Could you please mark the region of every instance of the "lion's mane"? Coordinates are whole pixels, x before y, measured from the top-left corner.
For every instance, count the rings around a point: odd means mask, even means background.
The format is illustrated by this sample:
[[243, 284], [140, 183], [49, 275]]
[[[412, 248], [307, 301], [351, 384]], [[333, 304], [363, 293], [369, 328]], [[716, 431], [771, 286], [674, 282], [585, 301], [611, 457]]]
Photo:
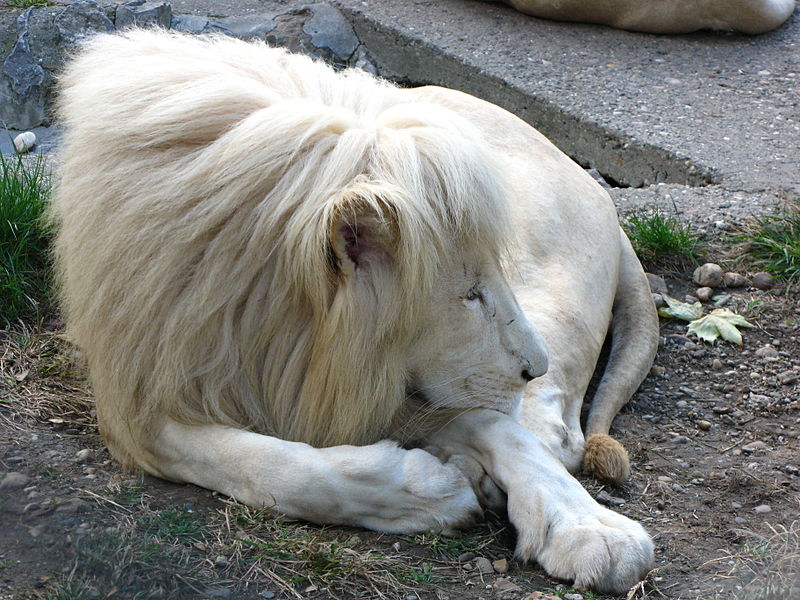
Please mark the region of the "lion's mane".
[[[123, 35], [104, 35], [87, 42], [60, 78], [59, 116], [65, 128], [61, 167], [51, 215], [58, 228], [55, 250], [58, 278], [69, 335], [86, 355], [101, 428], [113, 452], [126, 463], [147, 462], [146, 440], [153, 436], [161, 414], [188, 423], [220, 423], [317, 445], [368, 443], [386, 435], [407, 391], [406, 357], [413, 349], [416, 316], [436, 278], [441, 258], [460, 244], [473, 244], [499, 254], [508, 231], [501, 177], [470, 124], [445, 108], [408, 102], [408, 93], [360, 71], [337, 73], [321, 63], [277, 49], [220, 37], [192, 38], [161, 32], [130, 31]], [[345, 277], [331, 254], [331, 232], [339, 219], [374, 222], [390, 255], [365, 277]]]

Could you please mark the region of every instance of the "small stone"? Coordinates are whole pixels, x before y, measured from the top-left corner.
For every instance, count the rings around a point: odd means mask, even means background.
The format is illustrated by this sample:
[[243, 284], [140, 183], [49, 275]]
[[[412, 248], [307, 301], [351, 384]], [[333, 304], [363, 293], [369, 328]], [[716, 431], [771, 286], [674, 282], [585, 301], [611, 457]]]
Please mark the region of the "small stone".
[[740, 509], [744, 506], [741, 503], [737, 502], [733, 501], [735, 502], [731, 502], [731, 507], [735, 509]]
[[268, 600], [272, 600], [275, 596], [276, 595], [274, 592], [265, 590], [265, 591], [260, 592], [259, 595], [260, 596]]
[[676, 402], [676, 407], [680, 409], [686, 408], [688, 406], [688, 402], [684, 400], [681, 400]]
[[748, 521], [746, 518], [739, 516], [738, 516], [734, 518], [734, 521], [738, 524], [739, 524], [743, 525], [748, 523]]
[[737, 288], [749, 286], [750, 282], [747, 278], [740, 274], [735, 272], [726, 272], [723, 277], [723, 281], [726, 287], [731, 288]]
[[702, 302], [708, 302], [711, 298], [713, 294], [713, 288], [705, 286], [707, 287], [702, 287], [698, 288], [695, 292], [695, 297]]
[[[778, 381], [783, 385], [793, 385], [800, 380], [800, 372], [788, 370], [778, 374]], [[1, 482], [0, 486], [2, 486]]]
[[752, 286], [757, 289], [764, 290], [769, 290], [773, 288], [775, 284], [775, 279], [768, 273], [764, 272], [760, 272], [753, 275], [751, 282]]
[[698, 429], [699, 429], [703, 431], [708, 431], [712, 427], [712, 423], [706, 420], [699, 420], [696, 422]]
[[204, 591], [204, 595], [205, 595], [211, 598], [227, 598], [231, 597], [232, 593], [231, 589], [225, 587], [217, 586], [208, 586]]
[[501, 578], [494, 581], [493, 587], [497, 592], [502, 593], [512, 593], [522, 591], [520, 587], [508, 579]]
[[400, 552], [401, 548], [401, 545], [399, 541], [392, 543], [392, 549], [396, 552]]
[[667, 302], [661, 294], [653, 293], [651, 295], [653, 299], [654, 305], [658, 308], [662, 308], [667, 306]]
[[218, 555], [215, 559], [214, 563], [216, 567], [221, 568], [227, 567], [229, 565], [229, 561], [227, 557], [223, 555]]
[[745, 445], [741, 447], [741, 450], [746, 453], [754, 453], [760, 451], [767, 450], [768, 448], [767, 444], [762, 441], [755, 441]]
[[583, 600], [584, 596], [578, 593], [566, 593], [561, 597], [565, 600]]
[[11, 490], [25, 487], [29, 483], [30, 479], [27, 475], [17, 472], [9, 472], [0, 482], [0, 490]]
[[71, 499], [59, 504], [55, 510], [56, 513], [60, 513], [66, 515], [74, 514], [85, 511], [88, 507], [87, 503], [78, 499]]
[[17, 153], [21, 154], [29, 152], [36, 144], [36, 134], [30, 131], [22, 132], [14, 138], [13, 143], [15, 149]]
[[508, 563], [507, 559], [503, 558], [504, 559], [499, 559], [492, 562], [492, 564], [494, 571], [501, 574], [507, 572], [508, 568]]
[[475, 558], [475, 554], [472, 552], [466, 552], [459, 555], [458, 560], [459, 562], [464, 563], [472, 560]]
[[474, 562], [476, 569], [482, 574], [489, 574], [494, 573], [494, 569], [490, 560], [484, 557], [477, 557]]
[[721, 267], [714, 263], [707, 263], [694, 270], [693, 279], [694, 283], [701, 287], [719, 287], [723, 280], [723, 271]]
[[754, 512], [758, 514], [764, 514], [772, 512], [771, 511], [771, 507], [768, 505], [765, 504], [754, 507]]
[[713, 305], [718, 308], [725, 306], [730, 302], [731, 296], [728, 294], [720, 294], [720, 295], [713, 297]]
[[655, 365], [651, 367], [650, 371], [650, 375], [654, 377], [663, 377], [666, 373], [666, 368], [662, 366]]
[[778, 351], [770, 346], [765, 346], [760, 348], [755, 351], [755, 355], [761, 358], [778, 358], [779, 354]]
[[596, 494], [595, 499], [602, 504], [609, 506], [621, 506], [625, 504], [625, 500], [621, 498], [613, 496], [604, 490], [602, 490]]
[[87, 462], [93, 458], [93, 450], [86, 448], [88, 449], [83, 449], [78, 451], [75, 456], [79, 462]]
[[538, 591], [534, 591], [523, 598], [523, 600], [559, 600], [559, 597], [551, 594], [546, 594], [542, 592]]
[[685, 444], [689, 442], [690, 441], [688, 437], [682, 435], [678, 435], [671, 440], [673, 444]]
[[404, 597], [404, 600], [419, 600], [418, 596], [415, 594], [409, 594]]
[[645, 273], [652, 293], [662, 295], [662, 296], [668, 294], [668, 288], [664, 279], [657, 275], [650, 273]]
[[717, 371], [721, 371], [724, 367], [724, 365], [720, 359], [716, 358], [715, 357], [712, 361], [711, 366], [712, 370]]

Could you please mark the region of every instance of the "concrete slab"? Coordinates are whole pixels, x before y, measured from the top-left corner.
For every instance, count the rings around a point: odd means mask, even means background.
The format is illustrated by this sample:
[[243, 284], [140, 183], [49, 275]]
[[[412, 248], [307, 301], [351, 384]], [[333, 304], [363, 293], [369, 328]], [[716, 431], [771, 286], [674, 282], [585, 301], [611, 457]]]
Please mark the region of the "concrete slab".
[[574, 158], [629, 186], [669, 181], [697, 185], [715, 181], [725, 189], [747, 193], [800, 194], [800, 170], [797, 159], [800, 143], [800, 16], [798, 11], [778, 30], [761, 36], [703, 33], [679, 36], [662, 36], [624, 32], [600, 26], [550, 22], [520, 14], [504, 6], [471, 0], [337, 0], [355, 22], [357, 32], [384, 74], [417, 83], [434, 83], [462, 89], [506, 107], [532, 123]]

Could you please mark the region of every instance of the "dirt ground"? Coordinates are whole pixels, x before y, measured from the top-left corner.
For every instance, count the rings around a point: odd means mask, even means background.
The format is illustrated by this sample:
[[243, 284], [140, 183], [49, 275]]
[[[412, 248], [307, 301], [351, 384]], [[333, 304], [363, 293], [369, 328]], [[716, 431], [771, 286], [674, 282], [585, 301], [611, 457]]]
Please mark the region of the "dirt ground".
[[[0, 598], [396, 598], [400, 599], [523, 598], [535, 590], [573, 600], [607, 598], [590, 592], [578, 592], [547, 578], [537, 566], [513, 562], [514, 530], [499, 515], [457, 537], [383, 535], [350, 528], [288, 524], [240, 506], [210, 492], [121, 471], [100, 442], [89, 395], [54, 320], [42, 332], [0, 332], [0, 574]], [[627, 598], [790, 600], [800, 585], [800, 474], [798, 434], [800, 419], [800, 307], [797, 296], [778, 287], [772, 291], [730, 290], [729, 306], [757, 325], [744, 333], [744, 346], [702, 344], [687, 337], [685, 323], [662, 320], [662, 341], [652, 373], [615, 422], [614, 433], [631, 452], [633, 475], [623, 488], [609, 488], [582, 476], [582, 480], [596, 499], [643, 523], [656, 539], [656, 569]], [[681, 299], [694, 289], [685, 273], [666, 277], [671, 296]], [[482, 557], [496, 562], [494, 572], [481, 573]]]

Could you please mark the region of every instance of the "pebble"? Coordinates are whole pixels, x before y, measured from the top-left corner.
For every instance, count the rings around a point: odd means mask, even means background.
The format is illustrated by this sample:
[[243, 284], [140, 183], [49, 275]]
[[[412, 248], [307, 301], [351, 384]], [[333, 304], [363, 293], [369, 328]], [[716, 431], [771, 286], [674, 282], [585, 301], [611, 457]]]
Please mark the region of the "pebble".
[[778, 381], [783, 385], [792, 385], [800, 380], [800, 372], [790, 370], [778, 374]]
[[584, 596], [578, 593], [566, 593], [561, 597], [565, 600], [583, 600]]
[[715, 297], [713, 304], [716, 308], [722, 307], [728, 304], [731, 300], [731, 296], [727, 294], [721, 294]]
[[211, 598], [230, 598], [232, 593], [231, 589], [219, 586], [208, 586], [204, 591], [204, 595], [205, 595]]
[[215, 559], [214, 563], [216, 567], [223, 568], [228, 566], [229, 565], [229, 561], [226, 556], [222, 555], [218, 555]]
[[689, 442], [690, 441], [688, 437], [682, 435], [678, 435], [671, 440], [673, 444], [685, 444]]
[[268, 600], [274, 599], [276, 595], [274, 592], [270, 591], [263, 591], [259, 593], [259, 597], [260, 596]]
[[625, 504], [625, 500], [621, 498], [613, 496], [605, 491], [606, 490], [602, 490], [596, 494], [595, 499], [602, 504], [609, 506], [621, 506]]
[[668, 294], [668, 288], [664, 279], [660, 276], [650, 273], [645, 273], [652, 293], [661, 295]]
[[493, 587], [497, 592], [502, 593], [510, 593], [522, 591], [520, 587], [508, 579], [501, 578], [494, 581]]
[[726, 272], [723, 277], [723, 281], [726, 287], [731, 288], [736, 288], [749, 286], [750, 282], [747, 278], [740, 274], [735, 272]]
[[763, 272], [757, 272], [752, 278], [751, 282], [752, 286], [758, 289], [763, 290], [768, 290], [775, 286], [775, 281], [773, 277], [769, 273]]
[[718, 264], [712, 263], [707, 263], [696, 268], [693, 274], [693, 282], [701, 287], [718, 287], [722, 284], [724, 273], [722, 269]]
[[494, 573], [494, 569], [490, 560], [484, 557], [477, 557], [474, 562], [476, 568], [480, 573], [485, 574], [489, 574]]
[[507, 559], [503, 558], [504, 559], [499, 559], [492, 562], [492, 565], [495, 572], [500, 573], [506, 573], [508, 570], [508, 563]]
[[696, 424], [699, 429], [703, 431], [708, 431], [712, 427], [712, 423], [706, 420], [698, 420]]
[[769, 346], [764, 346], [755, 351], [755, 355], [761, 358], [778, 358], [779, 354], [777, 350]]
[[87, 462], [93, 458], [93, 450], [86, 448], [88, 449], [82, 449], [77, 452], [75, 456], [79, 462]]
[[472, 552], [466, 552], [458, 556], [458, 561], [462, 563], [470, 561], [474, 559], [476, 555]]
[[656, 308], [662, 308], [667, 306], [667, 302], [661, 294], [653, 293], [651, 295]]
[[713, 294], [713, 288], [705, 286], [707, 287], [701, 287], [696, 290], [695, 293], [696, 298], [703, 302], [708, 302], [711, 298]]
[[20, 154], [26, 153], [34, 147], [37, 141], [35, 133], [29, 131], [21, 133], [14, 138], [13, 143], [16, 152]]
[[0, 483], [0, 490], [11, 490], [25, 487], [30, 482], [30, 478], [25, 474], [17, 472], [8, 472]]
[[712, 361], [711, 366], [712, 370], [719, 371], [721, 371], [724, 367], [724, 366], [721, 360], [715, 357]]
[[747, 524], [748, 522], [748, 520], [747, 519], [743, 517], [738, 516], [734, 518], [734, 521], [738, 524]]
[[771, 507], [768, 505], [765, 504], [754, 507], [754, 512], [758, 514], [764, 514], [772, 512], [771, 511]]
[[760, 450], [767, 450], [768, 448], [767, 444], [762, 441], [755, 441], [745, 445], [741, 447], [741, 450], [746, 453], [752, 453], [756, 452]]
[[656, 377], [663, 377], [666, 373], [666, 368], [662, 366], [659, 366], [655, 365], [651, 367], [650, 372], [651, 376]]
[[559, 597], [551, 594], [546, 594], [542, 592], [538, 591], [534, 591], [523, 598], [523, 600], [560, 600]]

